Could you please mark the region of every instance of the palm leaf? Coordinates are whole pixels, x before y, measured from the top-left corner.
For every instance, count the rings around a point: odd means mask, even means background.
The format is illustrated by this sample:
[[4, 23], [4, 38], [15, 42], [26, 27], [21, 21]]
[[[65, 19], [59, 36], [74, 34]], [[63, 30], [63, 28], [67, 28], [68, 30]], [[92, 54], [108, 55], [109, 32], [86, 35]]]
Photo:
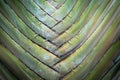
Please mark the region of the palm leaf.
[[120, 49], [120, 13], [120, 0], [63, 0], [0, 0], [0, 79], [3, 80], [18, 80], [16, 79], [23, 80], [104, 80], [111, 79], [115, 80], [119, 79], [119, 65], [120, 61], [119, 57]]

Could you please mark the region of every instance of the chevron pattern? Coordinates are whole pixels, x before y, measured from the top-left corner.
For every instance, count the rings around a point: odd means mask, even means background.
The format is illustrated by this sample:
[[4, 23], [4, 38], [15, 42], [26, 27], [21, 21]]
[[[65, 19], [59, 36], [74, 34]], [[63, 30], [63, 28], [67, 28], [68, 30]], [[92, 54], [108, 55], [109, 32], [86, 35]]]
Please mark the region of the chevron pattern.
[[[4, 64], [2, 67], [7, 67], [10, 72], [16, 76], [12, 80], [16, 80], [15, 78], [22, 80], [106, 80], [108, 76], [106, 76], [112, 73], [105, 74], [112, 65], [113, 61], [118, 54], [119, 56], [120, 50], [120, 0], [0, 0], [0, 44], [1, 42], [0, 49], [0, 59], [1, 65]], [[116, 67], [120, 61], [115, 61], [115, 65]], [[4, 77], [3, 80], [7, 80]]]

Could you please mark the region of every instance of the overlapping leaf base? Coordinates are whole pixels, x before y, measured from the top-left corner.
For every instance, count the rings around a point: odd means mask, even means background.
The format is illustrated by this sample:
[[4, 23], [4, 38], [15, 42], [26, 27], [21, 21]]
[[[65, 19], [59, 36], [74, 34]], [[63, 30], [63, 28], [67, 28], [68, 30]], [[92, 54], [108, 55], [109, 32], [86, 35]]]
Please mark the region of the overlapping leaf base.
[[111, 79], [115, 80], [120, 79], [119, 75], [120, 73], [119, 69], [120, 63], [120, 0], [0, 0], [0, 79], [5, 80], [18, 80], [16, 79], [23, 80], [111, 80]]

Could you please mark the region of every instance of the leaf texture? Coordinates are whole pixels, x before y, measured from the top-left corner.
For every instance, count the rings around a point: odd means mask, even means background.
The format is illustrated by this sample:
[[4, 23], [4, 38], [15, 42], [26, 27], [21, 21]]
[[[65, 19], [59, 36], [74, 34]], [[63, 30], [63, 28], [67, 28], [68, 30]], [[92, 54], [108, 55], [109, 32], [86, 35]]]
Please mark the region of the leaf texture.
[[3, 80], [18, 80], [16, 79], [23, 80], [108, 80], [106, 79], [113, 80], [120, 80], [119, 73], [119, 68], [120, 60], [119, 56], [120, 52], [120, 0], [0, 0], [0, 79]]

